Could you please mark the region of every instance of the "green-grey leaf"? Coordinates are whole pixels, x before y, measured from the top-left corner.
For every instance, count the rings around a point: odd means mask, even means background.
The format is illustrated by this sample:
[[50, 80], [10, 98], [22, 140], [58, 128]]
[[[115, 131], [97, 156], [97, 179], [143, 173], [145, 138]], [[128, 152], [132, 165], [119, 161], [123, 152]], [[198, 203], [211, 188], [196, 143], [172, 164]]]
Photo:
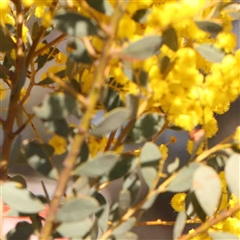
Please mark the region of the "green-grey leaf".
[[141, 207], [141, 209], [146, 210], [150, 209], [154, 203], [158, 195], [158, 192], [155, 190], [156, 191], [152, 191], [152, 193], [151, 197], [149, 197]]
[[82, 219], [84, 220], [73, 222], [65, 222], [60, 225], [56, 230], [62, 237], [70, 237], [76, 239], [77, 237], [81, 237], [86, 235], [89, 232], [93, 225], [93, 221], [89, 218]]
[[12, 177], [11, 177], [9, 181], [11, 181], [19, 183], [22, 185], [22, 188], [26, 188], [27, 186], [26, 180], [20, 175], [16, 175]]
[[183, 211], [182, 211], [178, 213], [174, 227], [173, 232], [173, 236], [174, 240], [179, 238], [181, 235], [183, 231], [185, 226], [185, 222], [187, 218], [186, 213]]
[[14, 43], [10, 36], [6, 34], [2, 27], [0, 25], [0, 37], [1, 41], [0, 48], [0, 52], [6, 52], [12, 50], [14, 47]]
[[167, 186], [166, 191], [175, 192], [181, 192], [188, 191], [190, 188], [192, 184], [192, 178], [194, 171], [201, 165], [198, 163], [192, 163], [182, 168], [178, 173], [171, 183]]
[[75, 175], [79, 175], [91, 177], [99, 177], [103, 175], [108, 173], [114, 166], [117, 163], [119, 156], [113, 152], [107, 152], [105, 153], [100, 155], [91, 160], [89, 160], [85, 162], [75, 169], [74, 173]]
[[24, 146], [24, 151], [27, 158], [28, 165], [43, 175], [53, 179], [57, 179], [58, 178], [58, 174], [57, 169], [52, 166], [50, 159], [54, 151], [53, 147], [47, 144], [42, 144], [35, 142], [30, 142]]
[[56, 215], [59, 222], [73, 222], [80, 221], [87, 217], [88, 217], [99, 210], [99, 205], [96, 199], [95, 199], [91, 197], [80, 197], [71, 200], [65, 203]]
[[55, 120], [43, 121], [44, 126], [51, 132], [63, 137], [67, 137], [68, 136], [70, 132], [70, 128], [66, 120], [64, 119], [57, 119]]
[[112, 89], [110, 87], [107, 91], [107, 96], [104, 102], [104, 104], [106, 108], [107, 111], [110, 111], [117, 107], [119, 107], [123, 106], [123, 104], [120, 97], [119, 98], [119, 93], [118, 93]]
[[222, 25], [218, 23], [212, 21], [208, 21], [204, 20], [202, 21], [195, 21], [196, 25], [202, 30], [206, 32], [213, 33], [218, 33], [222, 31], [223, 29]]
[[[49, 77], [47, 77], [45, 78], [36, 84], [41, 86], [46, 85], [52, 84], [55, 82]], [[62, 70], [56, 73], [53, 74], [60, 78], [64, 78], [65, 76], [65, 70]]]
[[16, 182], [7, 182], [3, 184], [1, 193], [2, 195], [3, 201], [12, 208], [22, 213], [31, 213], [29, 214], [37, 213], [43, 210], [45, 206], [44, 205], [39, 199], [25, 188], [18, 188], [18, 186]]
[[29, 223], [25, 221], [20, 221], [22, 222], [18, 222], [14, 229], [10, 230], [7, 234], [6, 236], [8, 240], [13, 240], [18, 239], [25, 240], [29, 240], [31, 235], [34, 233], [34, 229], [32, 225], [32, 224]]
[[222, 190], [220, 178], [213, 168], [206, 166], [203, 165], [196, 169], [196, 170], [193, 175], [192, 182], [192, 189], [201, 207], [208, 216], [211, 217], [214, 213], [219, 203], [221, 195], [221, 190]]
[[240, 172], [240, 154], [236, 153], [233, 153], [229, 158], [226, 165], [225, 170], [225, 175], [227, 183], [228, 186], [231, 192], [235, 194], [237, 198], [240, 198], [240, 184], [239, 180]]
[[158, 165], [158, 163], [161, 158], [161, 153], [158, 146], [155, 144], [151, 142], [146, 142], [142, 148], [140, 155], [141, 166], [147, 166]]
[[113, 12], [113, 9], [110, 3], [106, 0], [97, 0], [99, 1], [93, 0], [86, 0], [89, 5], [96, 10], [102, 13], [103, 13], [108, 16], [111, 16]]
[[216, 48], [213, 44], [205, 43], [207, 44], [203, 44], [196, 46], [196, 49], [197, 51], [202, 57], [211, 62], [218, 62], [220, 63], [224, 57], [225, 56], [225, 52], [223, 50]]
[[177, 158], [175, 158], [174, 162], [170, 163], [167, 168], [168, 173], [170, 174], [174, 172], [179, 166], [180, 162], [180, 160], [177, 156]]
[[130, 116], [131, 118], [135, 118], [137, 114], [138, 111], [139, 99], [137, 96], [131, 94], [127, 94], [126, 99], [126, 107], [128, 108], [130, 112]]
[[156, 53], [162, 45], [163, 41], [161, 36], [148, 36], [141, 39], [131, 43], [122, 51], [122, 54], [130, 58], [142, 60], [146, 59], [150, 57]]
[[119, 200], [118, 198], [119, 206], [119, 213], [120, 217], [124, 215], [127, 211], [131, 204], [132, 198], [131, 200], [131, 195], [130, 191], [126, 189], [122, 189], [119, 194]]
[[115, 108], [115, 109], [107, 113], [101, 118], [97, 124], [93, 129], [91, 133], [92, 134], [95, 136], [99, 137], [103, 135], [114, 131], [121, 127], [124, 122], [128, 119], [130, 115], [130, 111], [127, 108], [123, 107], [118, 107], [120, 108]]
[[133, 155], [121, 154], [123, 155], [120, 155], [118, 160], [107, 176], [102, 178], [101, 182], [110, 181], [120, 178], [124, 176], [135, 169], [138, 163], [138, 158]]
[[66, 117], [69, 115], [76, 109], [77, 105], [76, 99], [73, 97], [67, 94], [61, 93], [54, 93], [52, 94], [47, 94], [44, 98], [41, 106], [35, 106], [34, 105], [33, 110], [37, 117], [38, 117], [44, 120], [52, 120], [61, 119]]
[[237, 235], [226, 232], [215, 232], [209, 231], [208, 233], [213, 240], [223, 240], [221, 239], [228, 240], [239, 240], [239, 236], [237, 236]]
[[147, 17], [150, 12], [150, 9], [140, 9], [136, 11], [132, 17], [133, 20], [139, 23], [143, 24], [147, 21]]
[[97, 34], [97, 26], [96, 22], [77, 13], [76, 13], [71, 11], [56, 15], [54, 21], [56, 24], [56, 28], [57, 28], [61, 31], [69, 36], [82, 37], [86, 36], [95, 35]]
[[174, 51], [177, 51], [178, 49], [178, 38], [176, 32], [174, 28], [171, 27], [169, 28], [163, 32], [162, 39], [163, 37], [163, 43], [168, 46], [168, 47]]
[[151, 189], [157, 176], [158, 176], [158, 171], [153, 167], [144, 167], [142, 168], [141, 169], [141, 173], [149, 189]]
[[69, 54], [69, 60], [71, 60], [78, 63], [90, 64], [91, 62], [91, 58], [90, 58], [87, 50], [84, 44], [81, 40], [77, 39], [70, 39], [68, 43], [68, 47], [69, 47], [75, 50]]
[[136, 221], [136, 218], [134, 217], [132, 217], [123, 222], [117, 227], [113, 230], [112, 234], [115, 235], [121, 235], [129, 231], [134, 225]]
[[166, 73], [168, 70], [170, 66], [171, 60], [170, 62], [170, 58], [167, 56], [163, 56], [160, 62], [160, 70], [162, 74]]
[[138, 119], [133, 127], [130, 131], [125, 140], [125, 143], [143, 143], [147, 141], [147, 140], [151, 140], [162, 128], [165, 122], [165, 118], [156, 113], [149, 113], [151, 114], [146, 114], [142, 116]]

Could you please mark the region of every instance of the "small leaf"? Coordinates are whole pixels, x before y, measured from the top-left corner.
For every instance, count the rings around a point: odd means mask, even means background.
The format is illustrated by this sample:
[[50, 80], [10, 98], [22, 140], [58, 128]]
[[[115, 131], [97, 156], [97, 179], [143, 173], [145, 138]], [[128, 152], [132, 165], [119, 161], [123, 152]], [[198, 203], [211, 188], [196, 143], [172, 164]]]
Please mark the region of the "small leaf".
[[130, 191], [126, 189], [122, 189], [119, 194], [119, 200], [118, 198], [119, 206], [119, 216], [121, 217], [126, 213], [129, 208], [131, 204], [131, 195]]
[[15, 46], [13, 45], [15, 45], [13, 41], [10, 36], [6, 34], [2, 27], [0, 25], [0, 37], [1, 41], [0, 48], [0, 52], [6, 52], [12, 50]]
[[174, 51], [177, 51], [178, 49], [178, 38], [176, 32], [174, 28], [171, 27], [169, 28], [163, 32], [162, 39], [163, 37], [163, 43], [168, 46], [168, 47]]
[[146, 142], [147, 140], [151, 140], [162, 128], [164, 125], [165, 121], [164, 117], [163, 117], [156, 113], [149, 113], [151, 114], [146, 114], [142, 116], [138, 119], [133, 127], [130, 131], [125, 140], [125, 143], [136, 143], [138, 144]]
[[226, 165], [227, 161], [227, 156], [223, 155], [216, 155], [216, 154], [212, 156], [206, 161], [207, 165], [212, 167], [215, 171], [219, 173], [219, 172], [223, 171]]
[[53, 147], [47, 144], [42, 144], [35, 142], [31, 142], [27, 143], [24, 147], [25, 156], [27, 157], [27, 161], [29, 166], [43, 175], [53, 179], [57, 179], [58, 178], [58, 174], [57, 169], [53, 167], [50, 161], [50, 157], [51, 157], [54, 151]]
[[141, 207], [141, 209], [146, 210], [150, 209], [154, 203], [157, 197], [158, 197], [158, 193], [155, 189], [155, 191], [152, 191], [152, 193], [151, 197], [149, 197]]
[[52, 94], [47, 94], [44, 98], [41, 106], [35, 106], [34, 105], [33, 110], [37, 117], [41, 118], [43, 120], [52, 120], [61, 119], [66, 117], [70, 115], [77, 107], [76, 99], [71, 96], [67, 94], [61, 93], [54, 93]]
[[66, 120], [64, 119], [57, 119], [55, 120], [47, 121], [43, 121], [44, 126], [51, 132], [63, 137], [67, 137], [70, 133], [70, 128]]
[[31, 235], [34, 233], [34, 229], [32, 225], [32, 224], [29, 223], [25, 221], [21, 221], [23, 222], [18, 222], [14, 229], [10, 230], [7, 234], [7, 236], [6, 236], [8, 240], [14, 240], [18, 239], [25, 240], [29, 240]]
[[117, 162], [108, 174], [107, 176], [103, 176], [102, 180], [101, 178], [101, 183], [108, 181], [111, 181], [122, 177], [126, 175], [132, 171], [136, 168], [138, 163], [138, 158], [134, 156], [136, 155], [121, 154]]
[[56, 15], [54, 21], [56, 24], [56, 28], [57, 28], [61, 31], [69, 36], [82, 37], [93, 35], [97, 35], [97, 26], [96, 22], [77, 13], [76, 13], [71, 11]]
[[93, 225], [93, 221], [89, 218], [82, 219], [84, 220], [73, 222], [65, 222], [60, 225], [56, 230], [61, 236], [62, 237], [68, 237], [76, 239], [84, 236], [89, 232]]
[[88, 146], [86, 142], [85, 141], [82, 145], [79, 155], [79, 157], [77, 159], [76, 164], [79, 165], [79, 164], [84, 162], [88, 159], [89, 155], [89, 150]]
[[132, 17], [132, 19], [136, 22], [143, 24], [146, 23], [148, 14], [150, 13], [150, 9], [140, 9], [136, 11]]
[[140, 157], [141, 167], [141, 172], [144, 179], [149, 188], [150, 189], [151, 189], [156, 178], [158, 174], [158, 170], [159, 162], [161, 158], [161, 154], [159, 148], [156, 144], [150, 142], [146, 142], [148, 143], [145, 143], [141, 151]]
[[225, 169], [225, 175], [228, 186], [231, 192], [234, 193], [237, 198], [240, 198], [240, 184], [239, 180], [240, 172], [240, 154], [234, 153], [229, 157]]
[[188, 165], [183, 167], [178, 173], [171, 183], [167, 186], [166, 191], [175, 192], [181, 192], [188, 191], [190, 188], [192, 184], [192, 179], [194, 171], [201, 165], [198, 163], [192, 163]]
[[97, 0], [99, 1], [93, 0], [86, 0], [89, 5], [96, 10], [100, 12], [106, 14], [104, 15], [111, 16], [113, 13], [113, 9], [110, 3], [106, 0]]
[[183, 231], [185, 226], [185, 222], [187, 218], [186, 213], [183, 211], [182, 211], [178, 213], [174, 227], [173, 232], [173, 236], [174, 240], [179, 238], [181, 235]]
[[11, 181], [19, 183], [23, 186], [20, 187], [24, 188], [28, 187], [27, 186], [26, 180], [20, 175], [16, 175], [12, 177], [11, 177], [9, 181]]
[[[52, 84], [55, 82], [49, 77], [47, 77], [45, 78], [36, 84], [42, 86]], [[54, 73], [54, 75], [60, 78], [64, 78], [65, 76], [65, 70], [62, 70], [56, 73]]]
[[38, 21], [35, 21], [32, 27], [32, 35], [31, 35], [34, 40], [35, 36], [37, 36], [38, 33], [40, 29], [40, 27], [38, 23]]
[[199, 166], [201, 167], [197, 168], [193, 175], [192, 184], [192, 189], [199, 203], [206, 214], [210, 217], [214, 214], [218, 205], [220, 200], [222, 187], [221, 186], [221, 182], [218, 175], [214, 170], [213, 168], [206, 166]]
[[177, 158], [175, 158], [174, 162], [170, 163], [167, 168], [168, 173], [170, 174], [174, 172], [179, 166], [180, 162], [180, 160], [177, 156]]
[[69, 56], [69, 60], [71, 60], [78, 63], [90, 64], [92, 60], [91, 59], [89, 56], [88, 52], [84, 44], [81, 40], [77, 39], [72, 39], [68, 41], [68, 48], [74, 49], [70, 52]]
[[132, 173], [134, 174], [131, 174], [124, 179], [123, 185], [123, 189], [128, 189], [130, 191], [131, 195], [131, 206], [132, 206], [137, 202], [137, 198], [139, 193], [141, 189], [141, 180], [140, 182], [138, 175], [136, 173]]
[[158, 164], [158, 163], [161, 158], [161, 153], [158, 146], [155, 144], [151, 142], [146, 142], [142, 148], [140, 156], [141, 165], [144, 166], [152, 166]]
[[225, 52], [222, 50], [217, 48], [212, 44], [211, 44], [205, 43], [207, 44], [203, 44], [196, 46], [196, 48], [197, 52], [204, 58], [210, 62], [218, 62], [220, 63], [224, 57], [225, 56]]
[[163, 56], [160, 63], [160, 70], [162, 74], [163, 74], [168, 71], [168, 69], [170, 66], [170, 62], [171, 62], [169, 57], [167, 56]]
[[75, 169], [74, 173], [75, 175], [79, 175], [91, 177], [98, 177], [108, 173], [114, 166], [117, 163], [119, 156], [113, 152], [107, 152], [105, 153], [100, 155], [91, 160], [85, 162]]
[[18, 187], [18, 183], [14, 182], [7, 182], [2, 185], [2, 193], [1, 191], [2, 197], [4, 202], [12, 208], [22, 213], [31, 213], [29, 214], [37, 213], [43, 210], [45, 206], [44, 205], [39, 199], [25, 188], [20, 188]]
[[218, 33], [222, 31], [223, 29], [222, 25], [221, 24], [221, 23], [214, 21], [208, 21], [205, 20], [201, 21], [195, 21], [196, 25], [202, 30], [206, 32], [213, 33]]
[[236, 235], [231, 233], [225, 232], [215, 232], [209, 231], [208, 233], [213, 240], [222, 240], [220, 239], [229, 240], [239, 240], [239, 236]]
[[112, 234], [115, 235], [121, 235], [129, 231], [134, 225], [136, 221], [136, 218], [134, 217], [130, 217], [130, 218], [123, 222], [117, 227], [113, 230]]
[[107, 91], [107, 96], [104, 102], [105, 107], [107, 111], [110, 111], [114, 109], [115, 108], [123, 106], [123, 104], [121, 98], [119, 97], [119, 93], [118, 93], [114, 90], [110, 88]]
[[225, 11], [223, 12], [226, 12], [229, 16], [235, 20], [239, 20], [240, 18], [240, 5], [239, 3], [235, 3], [233, 2], [229, 4], [225, 7], [224, 8]]
[[138, 111], [139, 99], [137, 96], [131, 94], [127, 94], [126, 99], [126, 107], [128, 108], [130, 112], [130, 116], [131, 118], [135, 118], [137, 114]]
[[89, 197], [81, 197], [67, 201], [58, 212], [57, 215], [57, 220], [60, 222], [73, 222], [80, 221], [94, 213], [96, 213], [99, 209], [99, 205], [95, 198]]
[[142, 60], [146, 59], [150, 57], [156, 53], [162, 45], [163, 41], [161, 36], [148, 36], [141, 39], [131, 43], [122, 51], [122, 54], [130, 58]]
[[129, 118], [130, 113], [128, 109], [123, 107], [119, 107], [107, 113], [101, 118], [97, 124], [93, 129], [91, 133], [92, 134], [95, 136], [100, 137], [104, 134], [106, 134], [114, 131], [121, 127], [124, 122]]

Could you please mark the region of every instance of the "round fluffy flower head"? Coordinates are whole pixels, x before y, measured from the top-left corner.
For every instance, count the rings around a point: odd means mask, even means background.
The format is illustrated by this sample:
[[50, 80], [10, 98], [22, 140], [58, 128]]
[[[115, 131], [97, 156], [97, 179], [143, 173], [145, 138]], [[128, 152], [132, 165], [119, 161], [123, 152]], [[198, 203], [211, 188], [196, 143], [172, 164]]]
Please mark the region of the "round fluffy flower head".
[[186, 194], [184, 193], [178, 193], [174, 195], [171, 200], [171, 204], [172, 208], [177, 212], [186, 210], [185, 209], [185, 202]]
[[9, 1], [10, 0], [1, 0], [0, 8], [0, 12], [1, 14], [5, 14], [9, 12], [10, 12]]
[[49, 143], [54, 149], [54, 154], [59, 155], [60, 155], [66, 152], [67, 148], [67, 143], [66, 141], [63, 137], [57, 135], [53, 136], [49, 141]]
[[2, 18], [5, 24], [8, 24], [14, 26], [15, 24], [15, 19], [8, 13], [5, 14], [4, 15], [3, 13]]
[[[212, 238], [207, 234], [205, 233], [201, 233], [203, 234], [198, 234], [198, 235], [191, 238], [191, 240], [212, 240]], [[189, 233], [193, 233], [196, 231], [193, 229], [189, 231]]]
[[222, 230], [228, 232], [238, 235], [240, 235], [240, 220], [234, 217], [229, 217], [224, 221], [223, 225]]
[[220, 48], [222, 48], [227, 52], [232, 52], [236, 46], [236, 35], [230, 32], [222, 32], [218, 34], [217, 37], [215, 45]]

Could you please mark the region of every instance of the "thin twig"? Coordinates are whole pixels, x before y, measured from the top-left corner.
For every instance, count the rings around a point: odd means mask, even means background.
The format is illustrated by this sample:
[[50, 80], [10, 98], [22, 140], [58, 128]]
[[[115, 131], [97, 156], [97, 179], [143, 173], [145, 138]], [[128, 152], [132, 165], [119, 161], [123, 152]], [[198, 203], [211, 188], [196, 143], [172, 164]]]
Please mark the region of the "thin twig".
[[47, 76], [51, 78], [54, 82], [58, 83], [58, 84], [72, 95], [82, 104], [83, 104], [84, 107], [88, 107], [89, 104], [88, 104], [87, 100], [83, 95], [79, 94], [76, 90], [71, 87], [65, 82], [60, 78], [59, 77], [52, 73], [47, 73]]
[[14, 132], [12, 133], [17, 136], [19, 134], [23, 131], [29, 122], [31, 122], [31, 121], [34, 117], [36, 115], [32, 114], [29, 116], [28, 115], [29, 118], [24, 122], [26, 123], [24, 123]]
[[40, 240], [48, 240], [52, 232], [55, 220], [55, 216], [59, 206], [62, 197], [65, 192], [67, 184], [71, 175], [74, 166], [80, 150], [86, 136], [88, 132], [93, 113], [99, 98], [100, 92], [101, 94], [101, 89], [104, 83], [108, 73], [106, 70], [110, 60], [110, 50], [115, 39], [118, 25], [123, 13], [122, 8], [122, 4], [119, 4], [112, 18], [111, 25], [112, 33], [106, 41], [102, 52], [100, 58], [96, 63], [96, 68], [94, 74], [94, 81], [93, 86], [89, 94], [89, 99], [90, 105], [86, 110], [84, 115], [78, 128], [79, 132], [74, 138], [71, 142], [70, 150], [64, 162], [64, 168], [61, 173], [59, 178], [54, 196], [51, 202], [50, 207], [46, 221], [40, 235]]
[[45, 196], [48, 203], [49, 204], [51, 202], [49, 196], [49, 195], [45, 186], [44, 182], [42, 180], [41, 183]]
[[218, 223], [226, 219], [227, 218], [232, 216], [232, 215], [240, 210], [240, 204], [237, 204], [232, 208], [226, 211], [225, 211], [216, 217], [211, 219], [208, 221], [207, 221], [197, 228], [196, 228], [194, 232], [184, 235], [183, 236], [178, 239], [180, 240], [189, 240], [194, 237], [201, 233], [207, 232], [209, 228]]

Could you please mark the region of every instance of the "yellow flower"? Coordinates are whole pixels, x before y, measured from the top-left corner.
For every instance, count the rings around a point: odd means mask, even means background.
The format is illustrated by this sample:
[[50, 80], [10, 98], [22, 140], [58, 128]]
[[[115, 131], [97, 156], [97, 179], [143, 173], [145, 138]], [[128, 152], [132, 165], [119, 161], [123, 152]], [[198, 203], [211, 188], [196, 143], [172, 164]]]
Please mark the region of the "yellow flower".
[[82, 76], [81, 81], [81, 85], [82, 83], [81, 88], [83, 93], [86, 94], [89, 92], [92, 86], [93, 80], [94, 77], [93, 72], [88, 69], [85, 69]]
[[27, 35], [29, 31], [29, 29], [24, 25], [23, 24], [22, 33], [22, 39], [24, 43], [27, 43]]
[[54, 149], [54, 154], [59, 155], [60, 155], [66, 152], [67, 148], [67, 143], [66, 141], [63, 137], [57, 135], [53, 136], [49, 141], [49, 143]]
[[51, 12], [49, 11], [48, 11], [43, 15], [42, 20], [42, 25], [46, 28], [50, 27], [52, 20], [53, 16]]
[[10, 55], [13, 60], [16, 60], [16, 49], [12, 49]]
[[207, 137], [210, 138], [216, 134], [218, 130], [218, 126], [217, 121], [215, 118], [213, 118], [204, 123], [203, 128], [205, 131]]
[[63, 53], [59, 52], [59, 53], [55, 55], [55, 57], [56, 63], [61, 64], [66, 62], [67, 60], [67, 56]]
[[46, 6], [42, 5], [43, 6], [37, 6], [35, 10], [34, 15], [38, 18], [42, 18], [44, 16], [45, 12]]
[[[18, 99], [22, 100], [26, 94], [27, 91], [25, 87], [22, 87], [22, 88], [20, 92], [20, 98]], [[28, 99], [24, 100], [27, 101], [27, 100]]]
[[9, 12], [10, 12], [9, 1], [10, 0], [1, 0], [0, 8], [0, 12], [1, 14], [5, 14]]
[[35, 0], [22, 0], [22, 5], [23, 3], [24, 7], [28, 8], [32, 6], [34, 4]]
[[[191, 238], [191, 240], [212, 240], [212, 239], [209, 235], [205, 233], [200, 233], [202, 234], [198, 234], [198, 235]], [[190, 233], [194, 233], [195, 231], [196, 230], [192, 229], [188, 232]]]
[[9, 24], [13, 26], [15, 25], [15, 19], [8, 13], [5, 14], [4, 13], [2, 18], [5, 24]]
[[229, 217], [224, 221], [223, 225], [222, 230], [228, 232], [238, 235], [240, 235], [240, 220], [234, 217]]
[[159, 147], [160, 151], [162, 155], [162, 161], [165, 161], [168, 157], [168, 148], [165, 144], [161, 144]]
[[[194, 143], [192, 140], [188, 140], [187, 145], [187, 150], [189, 154], [192, 154]], [[197, 152], [196, 153], [197, 155], [202, 153], [203, 151], [204, 143], [202, 142]]]
[[172, 208], [177, 212], [186, 210], [185, 209], [185, 202], [186, 194], [184, 193], [178, 193], [174, 195], [171, 200], [171, 204]]
[[236, 35], [230, 32], [226, 33], [228, 32], [222, 32], [218, 34], [216, 39], [215, 46], [221, 48], [222, 48], [227, 52], [232, 52], [236, 46], [237, 45], [236, 36]]
[[170, 139], [170, 140], [172, 143], [176, 143], [177, 142], [177, 138], [175, 136], [171, 136]]
[[[239, 199], [233, 194], [232, 193], [229, 203], [229, 207], [232, 208], [238, 204], [240, 204], [240, 199]], [[233, 215], [233, 216], [239, 220], [240, 220], [240, 210]]]
[[99, 152], [104, 152], [105, 147], [106, 147], [108, 140], [109, 139], [105, 136], [102, 137], [102, 139], [99, 139], [93, 136], [90, 136], [88, 140], [88, 145], [91, 157], [95, 157]]
[[[45, 46], [47, 44], [41, 42], [40, 44], [39, 42], [36, 48], [36, 52], [37, 51]], [[41, 52], [40, 55], [44, 55], [49, 53], [49, 48], [47, 48], [47, 49]]]
[[233, 140], [234, 140], [238, 143], [240, 143], [240, 127], [239, 125], [236, 129], [235, 134], [234, 132]]
[[4, 88], [2, 83], [0, 83], [0, 101], [4, 100], [6, 97], [7, 96], [6, 89]]
[[118, 37], [121, 38], [131, 38], [134, 34], [136, 30], [136, 25], [135, 21], [128, 16], [126, 15], [124, 15], [121, 20], [119, 24], [118, 33]]

